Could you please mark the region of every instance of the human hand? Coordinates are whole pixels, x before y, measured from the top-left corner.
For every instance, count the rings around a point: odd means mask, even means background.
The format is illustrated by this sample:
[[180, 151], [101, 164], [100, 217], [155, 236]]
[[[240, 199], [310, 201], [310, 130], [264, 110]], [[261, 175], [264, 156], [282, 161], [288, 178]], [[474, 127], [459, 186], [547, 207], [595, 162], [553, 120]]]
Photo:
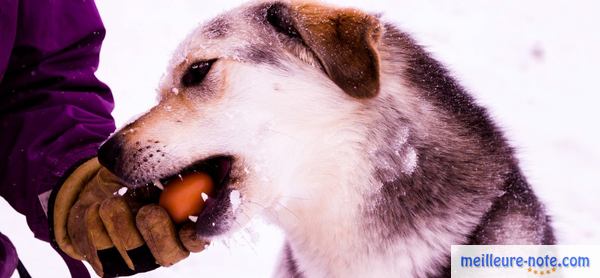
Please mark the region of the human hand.
[[196, 237], [193, 222], [188, 222], [176, 227], [165, 210], [156, 204], [159, 192], [157, 188], [147, 187], [135, 189], [127, 189], [119, 179], [99, 164], [95, 157], [79, 166], [65, 181], [56, 195], [53, 208], [53, 225], [55, 238], [60, 249], [73, 258], [88, 261], [99, 276], [108, 277], [129, 275], [152, 270], [160, 266], [169, 266], [187, 257], [190, 251], [195, 252], [202, 251], [208, 242]]

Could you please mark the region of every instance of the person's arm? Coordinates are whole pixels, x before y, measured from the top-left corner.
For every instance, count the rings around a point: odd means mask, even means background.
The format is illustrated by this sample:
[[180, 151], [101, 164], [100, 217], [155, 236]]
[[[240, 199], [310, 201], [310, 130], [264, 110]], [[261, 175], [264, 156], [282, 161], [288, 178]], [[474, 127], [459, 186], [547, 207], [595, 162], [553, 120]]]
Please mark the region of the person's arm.
[[112, 116], [113, 100], [109, 89], [93, 75], [98, 65], [100, 47], [105, 31], [93, 1], [32, 1], [20, 0], [14, 14], [2, 15], [16, 17], [15, 35], [5, 73], [0, 75], [0, 194], [18, 211], [26, 216], [28, 225], [38, 239], [50, 241], [47, 213], [47, 201], [52, 189], [61, 183], [68, 172], [80, 163], [96, 155], [99, 146], [115, 128]]

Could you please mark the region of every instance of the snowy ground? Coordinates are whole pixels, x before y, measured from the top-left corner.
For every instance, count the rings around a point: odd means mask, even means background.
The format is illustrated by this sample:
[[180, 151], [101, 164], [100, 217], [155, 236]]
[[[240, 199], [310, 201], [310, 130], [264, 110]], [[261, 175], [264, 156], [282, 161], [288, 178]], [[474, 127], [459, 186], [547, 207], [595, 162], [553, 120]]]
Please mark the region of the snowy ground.
[[[329, 2], [352, 5], [376, 12], [383, 12], [386, 19], [396, 22], [411, 33], [451, 69], [455, 74], [492, 113], [519, 151], [523, 169], [553, 216], [560, 242], [575, 244], [600, 244], [600, 126], [597, 122], [600, 118], [597, 67], [600, 63], [600, 36], [597, 29], [600, 24], [597, 14], [600, 4], [594, 1], [538, 0], [484, 1], [471, 0], [455, 1], [408, 0], [398, 1], [340, 1]], [[218, 5], [196, 0], [179, 1], [103, 0], [97, 3], [108, 31], [102, 54], [98, 76], [112, 87], [117, 104], [114, 115], [119, 125], [154, 104], [154, 89], [175, 46], [196, 24], [240, 3], [232, 0], [220, 1]], [[185, 261], [168, 269], [164, 268], [138, 277], [190, 277], [194, 276], [229, 277], [269, 277], [283, 236], [275, 228], [259, 221], [249, 228], [253, 232], [240, 234], [227, 243], [217, 242], [205, 252], [193, 255]], [[33, 239], [23, 217], [14, 213], [3, 199], [0, 203], [1, 219], [0, 230], [12, 239], [22, 259], [34, 277], [66, 277], [68, 272], [61, 261], [45, 243]]]

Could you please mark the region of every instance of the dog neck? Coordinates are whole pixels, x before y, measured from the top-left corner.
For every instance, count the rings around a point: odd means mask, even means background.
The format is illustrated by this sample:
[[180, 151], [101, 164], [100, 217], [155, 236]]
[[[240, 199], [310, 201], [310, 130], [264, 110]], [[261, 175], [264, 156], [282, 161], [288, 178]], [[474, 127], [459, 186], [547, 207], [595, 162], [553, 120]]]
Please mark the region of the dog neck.
[[[418, 153], [410, 143], [411, 131], [396, 115], [387, 114], [383, 116], [379, 113], [380, 117], [374, 122], [368, 123], [372, 128], [358, 146], [349, 144], [340, 146], [336, 149], [327, 145], [328, 154], [332, 157], [324, 157], [318, 169], [311, 169], [311, 175], [319, 179], [305, 181], [306, 187], [311, 189], [303, 197], [287, 200], [278, 214], [276, 222], [285, 232], [290, 251], [297, 263], [299, 270], [308, 277], [345, 277], [349, 276], [370, 277], [387, 277], [403, 273], [410, 273], [413, 268], [410, 252], [427, 248], [426, 243], [421, 246], [410, 235], [400, 238], [390, 238], [379, 233], [387, 230], [379, 220], [369, 215], [377, 210], [386, 208], [372, 204], [379, 198], [385, 187], [403, 177], [411, 175], [418, 165]], [[390, 199], [399, 198], [402, 193], [401, 189], [391, 193], [400, 196], [390, 196]], [[388, 113], [396, 113], [391, 108]], [[385, 120], [386, 124], [378, 123]]]

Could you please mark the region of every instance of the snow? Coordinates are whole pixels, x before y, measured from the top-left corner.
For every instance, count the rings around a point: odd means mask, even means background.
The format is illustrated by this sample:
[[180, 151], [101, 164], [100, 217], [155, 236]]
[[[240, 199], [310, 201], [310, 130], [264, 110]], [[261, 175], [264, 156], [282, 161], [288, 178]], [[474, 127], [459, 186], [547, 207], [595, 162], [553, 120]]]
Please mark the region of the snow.
[[[355, 6], [378, 12], [384, 12], [384, 18], [394, 21], [411, 33], [453, 72], [503, 127], [519, 154], [524, 172], [552, 215], [560, 242], [574, 244], [600, 243], [600, 130], [597, 122], [600, 117], [596, 67], [600, 62], [600, 34], [596, 30], [600, 20], [596, 15], [600, 3], [591, 0], [569, 1], [564, 0], [453, 1], [388, 0], [382, 1], [337, 0], [330, 3]], [[238, 5], [242, 2], [231, 0], [211, 2], [191, 0], [179, 1], [104, 0], [96, 2], [108, 31], [97, 76], [113, 88], [116, 104], [114, 114], [118, 126], [155, 104], [157, 84], [176, 45], [194, 26], [224, 10]], [[253, 240], [216, 241], [206, 250], [168, 268], [163, 268], [136, 277], [194, 277], [200, 275], [222, 277], [270, 277], [283, 238], [278, 229], [255, 219], [252, 225]], [[67, 277], [68, 273], [59, 256], [45, 243], [34, 239], [25, 222], [25, 218], [17, 213], [4, 201], [0, 201], [0, 230], [12, 239], [23, 261], [33, 277]]]
[[416, 150], [412, 147], [410, 147], [406, 152], [404, 159], [405, 159], [404, 162], [402, 171], [407, 174], [409, 175], [413, 173], [416, 168], [418, 164], [418, 156]]
[[239, 207], [241, 203], [241, 199], [240, 192], [237, 190], [232, 190], [229, 197], [230, 199], [230, 203], [232, 207], [233, 212], [235, 213]]
[[[367, 148], [372, 161], [374, 161], [377, 168], [378, 173], [385, 182], [392, 182], [398, 178], [400, 174], [397, 170], [398, 165], [396, 161], [402, 161], [401, 170], [403, 174], [411, 175], [418, 165], [418, 155], [415, 149], [409, 144], [407, 142], [410, 135], [408, 128], [400, 128], [394, 131], [393, 140], [389, 143], [382, 144], [378, 142]], [[393, 149], [393, 153], [389, 151]]]

